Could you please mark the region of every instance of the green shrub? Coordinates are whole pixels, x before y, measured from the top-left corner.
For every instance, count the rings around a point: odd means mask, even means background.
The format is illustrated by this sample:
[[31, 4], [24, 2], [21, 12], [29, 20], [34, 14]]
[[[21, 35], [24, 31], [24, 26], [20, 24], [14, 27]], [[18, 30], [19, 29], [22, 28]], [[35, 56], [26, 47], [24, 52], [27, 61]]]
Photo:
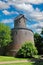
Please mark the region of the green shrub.
[[34, 55], [38, 55], [36, 54], [38, 53], [36, 48], [34, 44], [31, 42], [25, 42], [25, 43], [18, 52], [17, 55], [17, 57], [25, 57], [23, 58], [28, 57], [33, 57]]

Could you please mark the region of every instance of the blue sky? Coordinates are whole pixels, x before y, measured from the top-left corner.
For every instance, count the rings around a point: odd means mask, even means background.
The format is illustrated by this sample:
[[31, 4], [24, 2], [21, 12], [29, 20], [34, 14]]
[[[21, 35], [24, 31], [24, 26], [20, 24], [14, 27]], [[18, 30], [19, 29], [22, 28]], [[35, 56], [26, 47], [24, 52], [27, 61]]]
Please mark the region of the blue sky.
[[0, 22], [4, 23], [12, 28], [14, 27], [14, 21], [15, 17], [19, 15], [20, 14], [24, 14], [25, 16], [28, 20], [27, 22], [26, 20], [26, 26], [31, 29], [34, 31], [32, 32], [36, 32], [40, 33], [42, 28], [43, 28], [43, 0], [0, 0]]

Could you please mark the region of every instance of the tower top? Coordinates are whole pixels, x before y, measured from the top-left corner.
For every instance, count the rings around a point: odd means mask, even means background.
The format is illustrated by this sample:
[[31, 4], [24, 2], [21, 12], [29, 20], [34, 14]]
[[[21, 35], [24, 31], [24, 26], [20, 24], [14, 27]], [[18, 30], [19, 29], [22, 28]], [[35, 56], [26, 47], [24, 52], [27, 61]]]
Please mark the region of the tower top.
[[22, 14], [21, 14], [15, 18], [15, 21], [20, 19], [25, 16]]
[[25, 28], [26, 27], [25, 18], [23, 14], [21, 14], [15, 18], [14, 27], [17, 28]]

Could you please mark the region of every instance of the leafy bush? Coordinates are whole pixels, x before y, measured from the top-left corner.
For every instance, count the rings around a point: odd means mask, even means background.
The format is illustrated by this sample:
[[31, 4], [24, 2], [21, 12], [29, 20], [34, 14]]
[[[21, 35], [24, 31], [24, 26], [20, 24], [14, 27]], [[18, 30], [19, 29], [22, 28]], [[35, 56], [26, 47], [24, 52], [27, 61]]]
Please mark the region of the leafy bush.
[[17, 54], [17, 57], [25, 57], [23, 58], [28, 57], [33, 57], [34, 55], [38, 55], [36, 54], [38, 53], [36, 48], [33, 43], [29, 42], [25, 42], [25, 43], [20, 49]]

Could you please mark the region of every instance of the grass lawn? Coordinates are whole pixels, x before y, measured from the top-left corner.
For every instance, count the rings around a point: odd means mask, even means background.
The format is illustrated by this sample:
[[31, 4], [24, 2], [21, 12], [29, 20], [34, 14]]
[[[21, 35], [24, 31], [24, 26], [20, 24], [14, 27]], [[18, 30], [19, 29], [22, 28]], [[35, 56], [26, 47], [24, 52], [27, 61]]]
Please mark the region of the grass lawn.
[[[25, 60], [27, 59], [25, 58], [18, 58], [7, 56], [0, 56], [0, 61], [9, 61], [20, 60]], [[33, 57], [37, 58], [40, 56], [37, 55]], [[31, 58], [27, 58], [29, 61], [30, 59]]]
[[[1, 62], [5, 61], [9, 61], [20, 60], [26, 60], [26, 58], [17, 58], [13, 57], [5, 56], [0, 56], [0, 62], [3, 61]], [[23, 63], [18, 62], [20, 63], [15, 63], [11, 64], [13, 63], [9, 64], [0, 64], [3, 65], [43, 65], [43, 62], [38, 62], [40, 63], [36, 62], [37, 63], [29, 62], [21, 62]], [[34, 57], [39, 58], [37, 56]], [[27, 58], [29, 61], [30, 59]]]
[[0, 61], [9, 61], [20, 60], [26, 60], [26, 58], [18, 58], [6, 56], [0, 56]]
[[3, 65], [43, 65], [43, 63], [34, 63], [29, 62], [25, 63], [20, 63], [8, 64], [0, 64]]

